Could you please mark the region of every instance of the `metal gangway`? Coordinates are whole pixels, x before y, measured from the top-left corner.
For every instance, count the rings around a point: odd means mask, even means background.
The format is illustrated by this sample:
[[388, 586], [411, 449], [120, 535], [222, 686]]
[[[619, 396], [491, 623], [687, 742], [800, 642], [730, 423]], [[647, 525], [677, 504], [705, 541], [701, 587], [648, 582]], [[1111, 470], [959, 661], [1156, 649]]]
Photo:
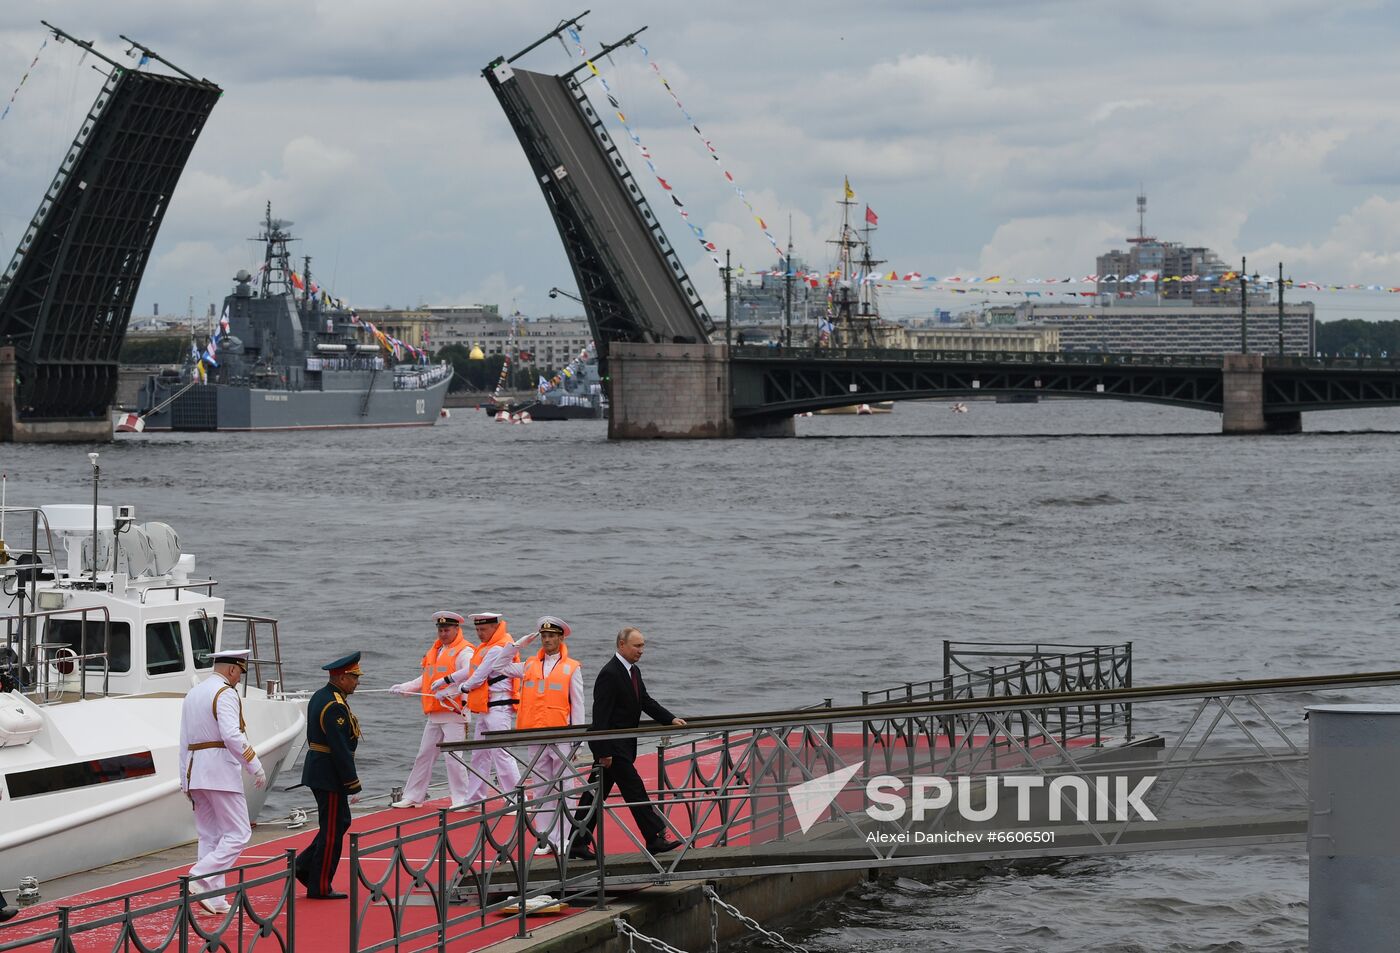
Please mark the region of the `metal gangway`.
[[[1360, 689], [1400, 684], [1398, 671], [1214, 681], [1145, 687], [1132, 684], [1130, 646], [997, 646], [981, 669], [945, 665], [945, 677], [866, 694], [864, 704], [688, 719], [686, 727], [648, 725], [630, 731], [590, 732], [582, 728], [497, 733], [482, 740], [443, 745], [465, 760], [480, 747], [509, 746], [524, 766], [522, 786], [469, 808], [350, 833], [352, 950], [369, 952], [409, 941], [456, 938], [498, 927], [502, 912], [519, 916], [519, 937], [535, 902], [601, 909], [610, 892], [646, 885], [813, 872], [901, 869], [911, 873], [962, 863], [1264, 845], [1302, 845], [1308, 829], [1308, 758], [1304, 711], [1321, 700], [1352, 700]], [[635, 831], [627, 802], [595, 800], [601, 782], [588, 774], [587, 739], [639, 738], [639, 769], [678, 849], [653, 855]], [[596, 816], [595, 859], [535, 854], [543, 817], [563, 803], [577, 828]], [[570, 745], [576, 752], [575, 775], [554, 786], [532, 784], [530, 752], [545, 744]], [[987, 647], [949, 643], [949, 662]], [[580, 813], [579, 796], [592, 791], [592, 806]]]

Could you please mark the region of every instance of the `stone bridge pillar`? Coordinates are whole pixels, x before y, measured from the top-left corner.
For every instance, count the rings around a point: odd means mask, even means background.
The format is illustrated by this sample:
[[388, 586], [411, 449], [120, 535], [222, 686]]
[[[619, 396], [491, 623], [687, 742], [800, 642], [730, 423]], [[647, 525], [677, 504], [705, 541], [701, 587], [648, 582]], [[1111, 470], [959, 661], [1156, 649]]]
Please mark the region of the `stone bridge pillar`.
[[1279, 433], [1297, 433], [1301, 431], [1301, 414], [1296, 412], [1268, 414], [1264, 413], [1263, 357], [1257, 354], [1233, 354], [1224, 356], [1222, 379], [1223, 411], [1222, 432], [1230, 434]]
[[766, 420], [736, 422], [731, 416], [731, 391], [727, 345], [615, 343], [609, 349], [610, 401], [609, 438], [615, 440], [670, 438], [695, 439], [783, 436], [795, 436], [794, 418], [787, 416]]

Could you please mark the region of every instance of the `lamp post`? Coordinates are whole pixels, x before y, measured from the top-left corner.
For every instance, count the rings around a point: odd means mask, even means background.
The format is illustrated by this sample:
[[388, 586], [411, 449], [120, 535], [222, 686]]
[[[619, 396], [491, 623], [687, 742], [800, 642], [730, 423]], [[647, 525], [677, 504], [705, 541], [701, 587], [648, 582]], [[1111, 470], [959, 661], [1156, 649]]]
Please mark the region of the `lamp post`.
[[731, 278], [732, 274], [731, 259], [731, 250], [726, 250], [725, 265], [723, 271], [725, 298], [726, 329], [725, 338], [727, 347], [732, 345], [732, 326], [733, 318]]
[[1247, 341], [1247, 298], [1246, 277], [1247, 273], [1246, 258], [1242, 256], [1242, 262], [1239, 277], [1239, 283], [1241, 299], [1240, 321], [1241, 349], [1242, 354], [1248, 354]]
[[1278, 353], [1281, 358], [1285, 352], [1284, 339], [1284, 283], [1282, 262], [1279, 263], [1278, 292]]
[[100, 469], [98, 462], [100, 453], [94, 452], [89, 452], [88, 457], [92, 467], [93, 493], [93, 527], [91, 557], [92, 558], [91, 579], [94, 584], [97, 579], [98, 527], [98, 488]]

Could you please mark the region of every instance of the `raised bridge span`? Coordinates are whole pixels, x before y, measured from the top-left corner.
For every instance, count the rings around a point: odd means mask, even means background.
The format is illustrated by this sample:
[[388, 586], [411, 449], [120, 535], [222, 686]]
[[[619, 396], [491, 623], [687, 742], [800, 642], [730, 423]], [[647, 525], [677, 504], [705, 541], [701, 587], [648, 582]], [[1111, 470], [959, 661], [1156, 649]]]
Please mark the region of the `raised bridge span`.
[[[1296, 432], [1303, 411], [1400, 405], [1400, 360], [1316, 359], [1261, 355], [1158, 355], [736, 347], [714, 342], [714, 326], [682, 262], [585, 90], [597, 77], [588, 62], [557, 76], [523, 70], [517, 62], [538, 47], [578, 25], [578, 18], [567, 21], [513, 56], [496, 58], [482, 71], [519, 140], [557, 227], [581, 295], [611, 399], [610, 439], [707, 438], [792, 435], [794, 414], [862, 402], [995, 395], [1047, 395], [1166, 403], [1220, 414], [1227, 433]], [[636, 39], [634, 32], [597, 52], [593, 60]]]

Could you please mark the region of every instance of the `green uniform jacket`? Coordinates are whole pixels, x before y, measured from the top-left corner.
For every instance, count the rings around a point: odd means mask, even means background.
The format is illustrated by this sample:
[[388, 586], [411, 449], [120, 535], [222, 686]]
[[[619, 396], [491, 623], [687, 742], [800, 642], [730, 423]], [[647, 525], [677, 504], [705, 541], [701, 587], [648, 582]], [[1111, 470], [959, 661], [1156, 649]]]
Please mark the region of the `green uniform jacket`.
[[358, 720], [352, 713], [344, 696], [328, 683], [315, 692], [310, 701], [307, 716], [307, 749], [301, 783], [311, 788], [350, 794], [358, 793], [361, 788], [356, 769], [354, 756], [361, 733]]

